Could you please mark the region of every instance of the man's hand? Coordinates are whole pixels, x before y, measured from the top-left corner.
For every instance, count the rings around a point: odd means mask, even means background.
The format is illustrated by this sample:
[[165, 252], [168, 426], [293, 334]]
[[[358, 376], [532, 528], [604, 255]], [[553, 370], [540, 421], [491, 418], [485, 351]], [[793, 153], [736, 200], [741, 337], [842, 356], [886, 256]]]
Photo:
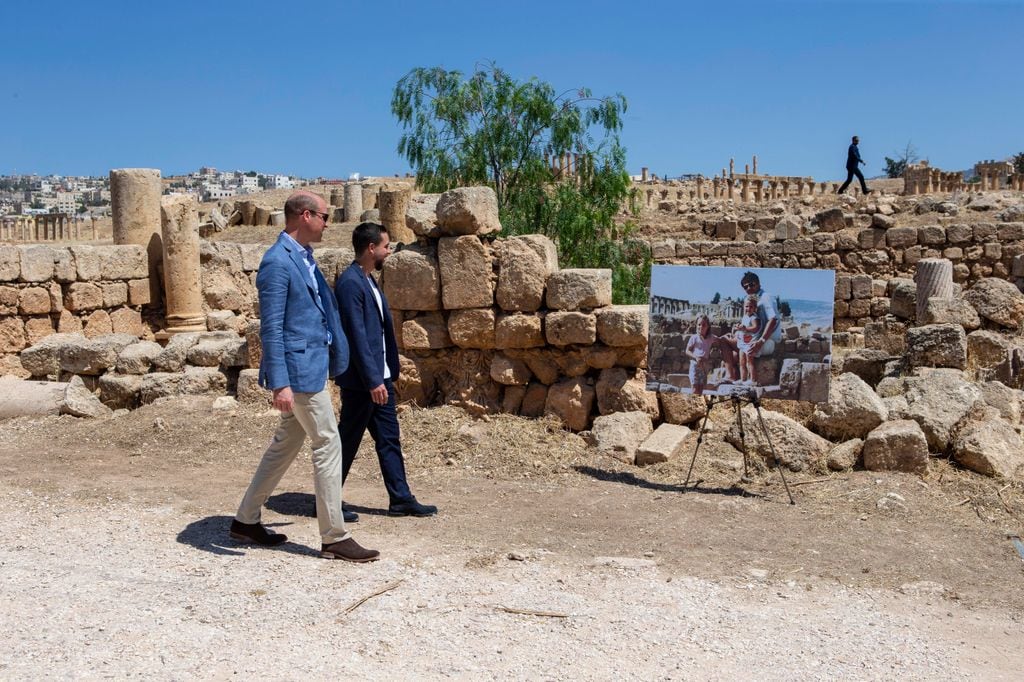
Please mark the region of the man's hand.
[[289, 385], [284, 387], [273, 390], [273, 407], [282, 412], [292, 412], [294, 405], [294, 395]]
[[388, 401], [388, 393], [385, 385], [381, 384], [370, 391], [372, 401], [378, 405], [385, 405]]

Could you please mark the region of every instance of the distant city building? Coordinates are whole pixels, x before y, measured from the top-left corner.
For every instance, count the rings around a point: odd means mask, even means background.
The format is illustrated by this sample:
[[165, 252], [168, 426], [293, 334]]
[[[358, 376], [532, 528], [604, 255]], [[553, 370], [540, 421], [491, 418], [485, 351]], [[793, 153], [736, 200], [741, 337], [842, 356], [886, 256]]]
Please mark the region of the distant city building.
[[55, 207], [57, 212], [72, 215], [77, 211], [80, 195], [73, 192], [56, 192], [56, 203]]
[[258, 176], [249, 176], [243, 175], [240, 179], [240, 188], [248, 192], [255, 192], [259, 190], [258, 180]]
[[267, 175], [267, 189], [294, 189], [295, 184], [289, 176], [281, 175]]

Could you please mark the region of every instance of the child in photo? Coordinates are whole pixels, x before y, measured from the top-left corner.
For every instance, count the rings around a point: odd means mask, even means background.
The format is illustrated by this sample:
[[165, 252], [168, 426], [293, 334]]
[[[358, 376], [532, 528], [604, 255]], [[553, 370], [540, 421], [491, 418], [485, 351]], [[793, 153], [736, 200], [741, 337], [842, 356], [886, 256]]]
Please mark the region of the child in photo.
[[689, 371], [689, 377], [693, 395], [701, 395], [707, 382], [711, 350], [718, 341], [718, 337], [710, 332], [710, 318], [705, 314], [700, 314], [696, 319], [696, 332], [690, 338], [686, 346], [685, 354], [690, 358]]
[[761, 325], [757, 315], [758, 297], [750, 294], [744, 301], [744, 313], [739, 324], [734, 326], [735, 336], [739, 353], [740, 379], [737, 383], [741, 385], [753, 386], [757, 385], [754, 363], [754, 355], [751, 350], [751, 346], [757, 338]]

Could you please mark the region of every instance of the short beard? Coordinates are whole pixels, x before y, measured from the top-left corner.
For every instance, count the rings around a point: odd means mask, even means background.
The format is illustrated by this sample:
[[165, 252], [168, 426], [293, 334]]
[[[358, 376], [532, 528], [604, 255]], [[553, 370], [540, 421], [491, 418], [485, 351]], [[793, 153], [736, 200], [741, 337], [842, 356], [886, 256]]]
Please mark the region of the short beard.
[[379, 272], [383, 270], [382, 269], [384, 264], [384, 259], [379, 259], [381, 260], [375, 260], [374, 267], [375, 270]]

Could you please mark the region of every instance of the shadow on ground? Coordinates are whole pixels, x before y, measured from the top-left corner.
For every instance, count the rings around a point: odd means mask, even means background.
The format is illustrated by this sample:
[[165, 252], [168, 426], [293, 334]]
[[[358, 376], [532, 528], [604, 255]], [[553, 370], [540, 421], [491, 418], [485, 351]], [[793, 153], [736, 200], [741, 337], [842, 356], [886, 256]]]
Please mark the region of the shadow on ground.
[[[177, 541], [203, 551], [225, 556], [241, 556], [247, 554], [249, 550], [254, 549], [261, 551], [282, 551], [294, 554], [320, 556], [312, 549], [289, 541], [274, 547], [262, 547], [258, 545], [236, 542], [229, 537], [229, 528], [233, 517], [223, 516], [210, 516], [190, 523], [177, 535]], [[287, 524], [264, 524], [269, 528], [280, 526]]]
[[715, 487], [698, 487], [704, 480], [696, 480], [685, 488], [680, 484], [667, 484], [650, 481], [639, 477], [629, 472], [619, 472], [583, 465], [578, 465], [574, 467], [577, 472], [601, 481], [619, 483], [662, 492], [713, 494], [718, 495], [762, 498], [762, 495], [748, 491], [736, 485], [727, 488]]

